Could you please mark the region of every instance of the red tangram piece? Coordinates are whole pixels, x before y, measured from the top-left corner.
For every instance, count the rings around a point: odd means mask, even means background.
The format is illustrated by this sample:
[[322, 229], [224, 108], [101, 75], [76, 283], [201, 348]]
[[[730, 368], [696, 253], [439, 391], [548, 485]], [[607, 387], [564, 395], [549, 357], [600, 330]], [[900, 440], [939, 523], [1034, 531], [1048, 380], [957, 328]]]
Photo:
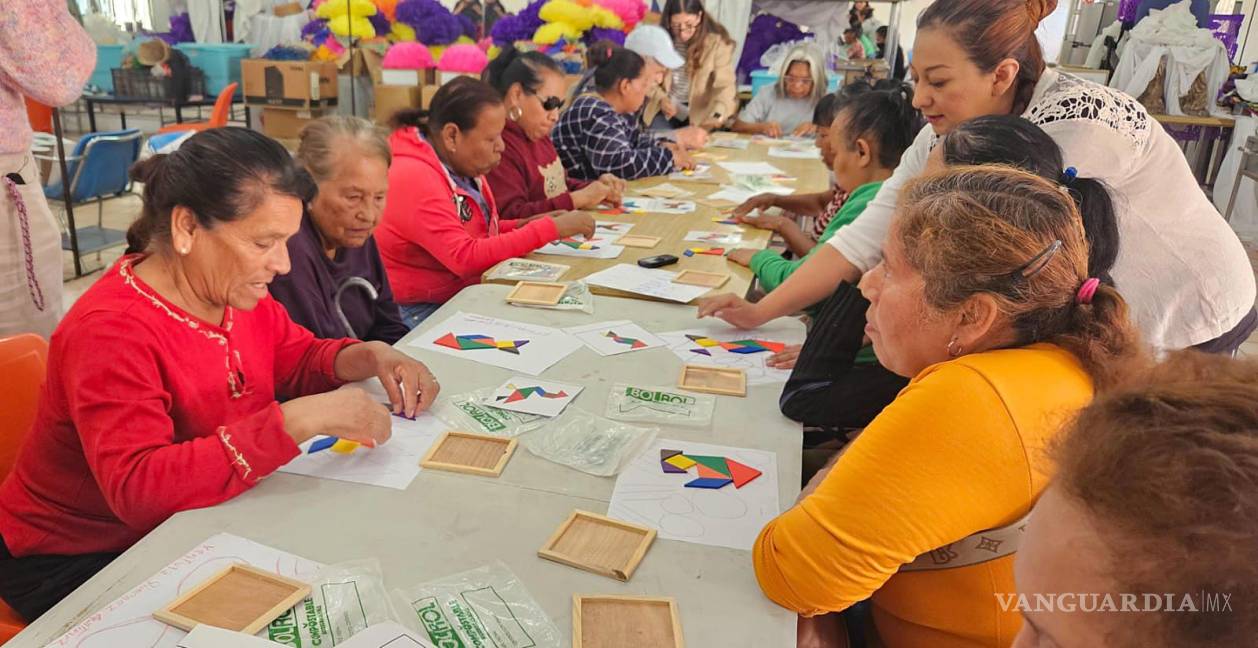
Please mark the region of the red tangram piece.
[[739, 488], [759, 477], [762, 473], [758, 470], [740, 463], [732, 459], [727, 458], [726, 461], [730, 476], [733, 479], [735, 487]]

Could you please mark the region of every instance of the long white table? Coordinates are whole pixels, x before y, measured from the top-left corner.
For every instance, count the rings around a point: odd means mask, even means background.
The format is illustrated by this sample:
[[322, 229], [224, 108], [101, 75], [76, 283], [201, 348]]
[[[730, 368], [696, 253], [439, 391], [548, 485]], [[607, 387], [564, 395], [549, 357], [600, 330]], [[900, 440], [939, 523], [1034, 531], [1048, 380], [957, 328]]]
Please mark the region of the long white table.
[[[568, 640], [571, 630], [571, 596], [575, 593], [637, 594], [676, 597], [688, 645], [793, 647], [796, 616], [770, 602], [759, 592], [749, 552], [658, 539], [628, 584], [540, 559], [535, 552], [574, 508], [605, 514], [615, 478], [598, 478], [542, 460], [520, 447], [498, 480], [426, 469], [403, 491], [277, 473], [243, 496], [217, 507], [181, 513], [172, 517], [6, 645], [13, 648], [42, 646], [141, 582], [209, 536], [223, 530], [323, 563], [378, 557], [390, 588], [402, 588], [501, 559], [516, 573]], [[662, 426], [662, 437], [762, 449], [777, 453], [781, 509], [794, 502], [800, 478], [800, 433], [798, 425], [781, 416], [776, 405], [781, 385], [750, 386], [747, 398], [719, 397], [711, 429]], [[694, 324], [694, 307], [597, 296], [595, 315], [512, 307], [502, 301], [509, 287], [485, 285], [464, 290], [424, 323], [430, 327], [457, 310], [528, 322], [560, 326], [628, 318], [655, 332], [678, 330]], [[624, 381], [674, 385], [682, 362], [665, 348], [603, 358], [584, 347], [545, 372], [544, 378], [582, 384], [587, 388], [573, 404], [601, 415], [611, 383]], [[438, 376], [447, 395], [500, 384], [510, 376], [510, 371], [406, 346], [413, 333], [397, 345], [427, 363]]]

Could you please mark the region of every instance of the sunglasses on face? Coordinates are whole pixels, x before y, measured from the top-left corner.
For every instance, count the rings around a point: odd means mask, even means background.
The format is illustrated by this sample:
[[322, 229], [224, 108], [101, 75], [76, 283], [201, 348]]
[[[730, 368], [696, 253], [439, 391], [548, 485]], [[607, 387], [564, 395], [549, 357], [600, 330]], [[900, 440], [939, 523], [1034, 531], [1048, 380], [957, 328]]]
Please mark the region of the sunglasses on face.
[[565, 101], [562, 97], [553, 96], [543, 97], [537, 94], [529, 93], [538, 98], [539, 101], [543, 109], [548, 112], [556, 110], [560, 108], [564, 105]]

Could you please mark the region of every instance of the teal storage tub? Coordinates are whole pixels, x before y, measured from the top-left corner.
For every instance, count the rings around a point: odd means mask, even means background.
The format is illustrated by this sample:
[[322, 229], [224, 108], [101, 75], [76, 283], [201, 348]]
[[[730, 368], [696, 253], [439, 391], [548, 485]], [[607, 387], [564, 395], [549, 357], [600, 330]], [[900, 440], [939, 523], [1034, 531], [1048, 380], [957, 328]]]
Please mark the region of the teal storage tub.
[[[205, 74], [207, 94], [211, 97], [215, 97], [228, 85], [234, 82], [239, 84], [241, 80], [241, 61], [249, 57], [253, 45], [245, 43], [205, 44], [201, 43], [181, 43], [174, 46], [188, 57], [191, 65], [202, 70]], [[234, 96], [243, 97], [242, 89], [238, 87]]]
[[125, 45], [96, 45], [97, 51], [96, 65], [93, 72], [89, 78], [88, 84], [95, 86], [107, 93], [113, 93], [114, 89], [112, 70], [116, 68], [120, 68], [124, 57]]

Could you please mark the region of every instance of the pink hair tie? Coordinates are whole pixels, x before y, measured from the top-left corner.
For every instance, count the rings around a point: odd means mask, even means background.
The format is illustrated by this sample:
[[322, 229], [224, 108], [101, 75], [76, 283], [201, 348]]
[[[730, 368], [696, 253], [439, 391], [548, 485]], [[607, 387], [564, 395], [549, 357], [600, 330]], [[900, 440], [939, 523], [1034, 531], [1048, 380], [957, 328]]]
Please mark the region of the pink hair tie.
[[1088, 278], [1083, 282], [1076, 295], [1076, 303], [1085, 305], [1090, 304], [1100, 284], [1100, 280], [1096, 278]]

